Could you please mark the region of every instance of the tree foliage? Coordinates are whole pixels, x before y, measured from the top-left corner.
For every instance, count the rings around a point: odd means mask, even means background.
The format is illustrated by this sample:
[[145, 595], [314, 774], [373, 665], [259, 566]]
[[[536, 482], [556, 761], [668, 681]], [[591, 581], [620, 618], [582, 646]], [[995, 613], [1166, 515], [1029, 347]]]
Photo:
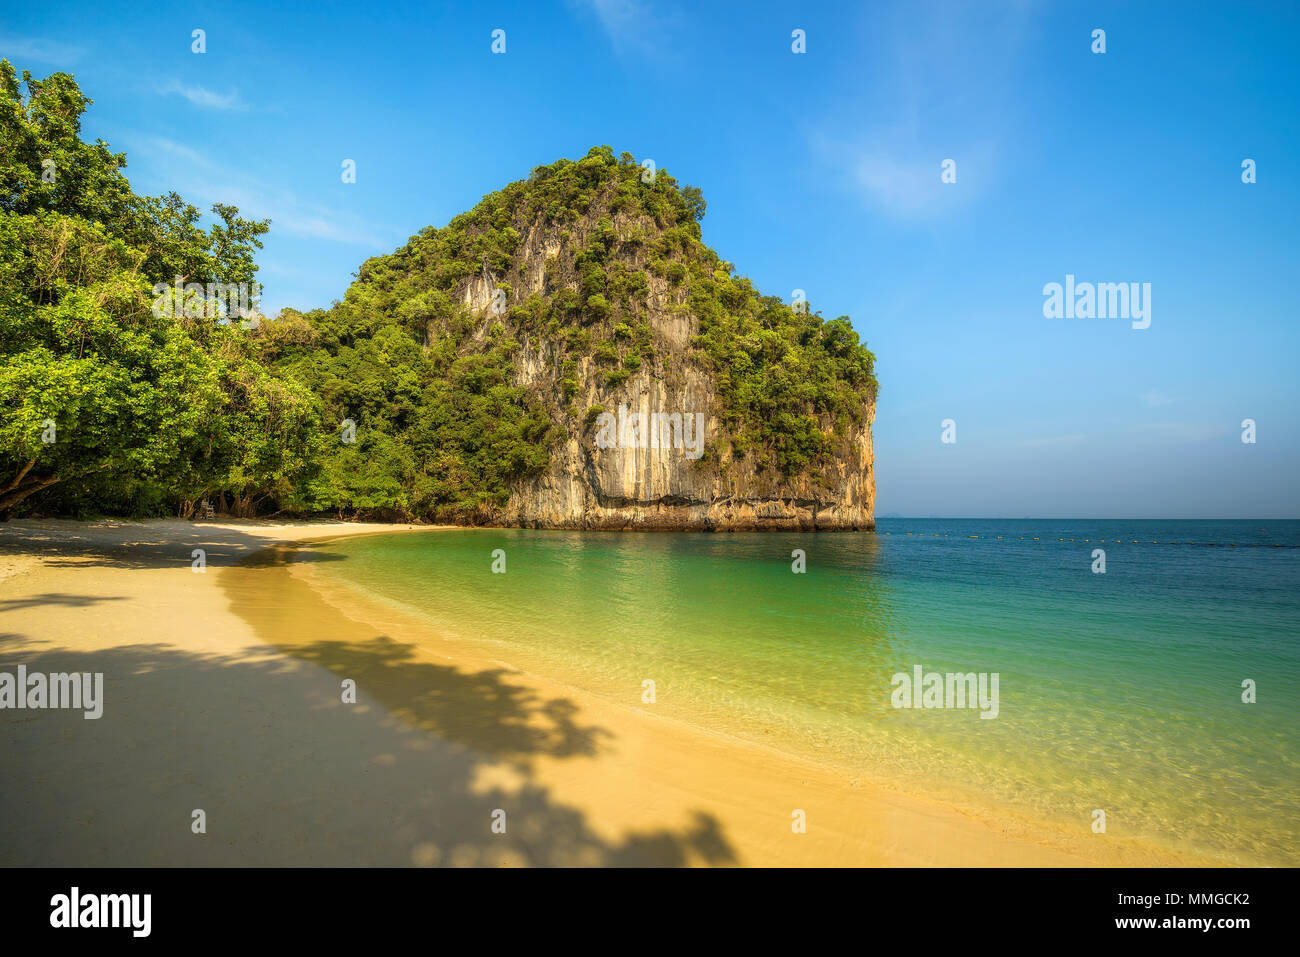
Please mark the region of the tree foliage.
[[57, 73], [40, 82], [0, 60], [0, 419], [0, 516], [43, 490], [52, 506], [156, 511], [207, 496], [229, 496], [232, 509], [250, 515], [265, 498], [296, 486], [310, 469], [307, 448], [319, 402], [301, 385], [272, 376], [259, 360], [257, 345], [241, 328], [211, 319], [163, 316], [155, 307], [154, 284], [251, 282], [256, 273], [253, 255], [270, 224], [240, 219], [235, 207], [215, 206], [215, 225], [202, 229], [200, 213], [173, 194], [155, 199], [134, 195], [123, 172], [125, 157], [80, 139], [80, 117], [90, 102], [69, 75]]

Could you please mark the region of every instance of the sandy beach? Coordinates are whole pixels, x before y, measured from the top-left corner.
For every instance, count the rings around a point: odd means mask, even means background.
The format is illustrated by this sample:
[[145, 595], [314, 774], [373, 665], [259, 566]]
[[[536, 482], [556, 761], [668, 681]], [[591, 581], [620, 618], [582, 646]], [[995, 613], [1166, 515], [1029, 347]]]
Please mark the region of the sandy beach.
[[[0, 865], [360, 865], [1157, 866], [1209, 864], [1134, 841], [1057, 829], [1012, 817], [973, 816], [782, 752], [615, 702], [502, 659], [500, 649], [438, 634], [318, 577], [311, 543], [377, 531], [436, 536], [438, 528], [349, 523], [42, 521], [0, 524], [0, 671], [104, 673], [103, 717], [87, 721], [79, 711], [0, 710], [4, 782], [0, 797]], [[194, 810], [205, 812], [206, 834], [191, 831]], [[356, 703], [343, 701], [345, 679], [356, 682]], [[796, 811], [806, 814], [806, 834], [791, 829]], [[205, 552], [206, 570], [193, 569], [195, 548]]]

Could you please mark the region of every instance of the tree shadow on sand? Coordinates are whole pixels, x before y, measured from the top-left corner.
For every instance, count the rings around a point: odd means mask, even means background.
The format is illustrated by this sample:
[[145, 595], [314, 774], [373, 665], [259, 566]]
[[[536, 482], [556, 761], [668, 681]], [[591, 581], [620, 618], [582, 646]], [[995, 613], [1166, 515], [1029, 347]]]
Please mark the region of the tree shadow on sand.
[[342, 678], [350, 678], [373, 695], [396, 716], [418, 728], [519, 764], [536, 755], [556, 757], [594, 757], [609, 733], [600, 727], [582, 727], [575, 722], [576, 706], [566, 698], [545, 700], [525, 687], [507, 682], [511, 672], [504, 668], [472, 672], [416, 660], [413, 647], [381, 635], [364, 643], [329, 640], [287, 649], [296, 657], [320, 664]]
[[25, 598], [0, 600], [0, 613], [24, 608], [41, 607], [52, 605], [60, 605], [72, 607], [88, 607], [101, 602], [123, 600], [114, 596], [72, 595], [61, 593], [46, 593]]
[[[0, 555], [10, 549], [39, 557], [44, 565], [52, 567], [173, 568], [184, 569], [192, 564], [195, 549], [201, 549], [208, 566], [219, 567], [232, 564], [269, 544], [266, 538], [253, 533], [258, 526], [256, 522], [246, 521], [249, 531], [244, 531], [237, 525], [225, 524], [214, 526], [175, 519], [136, 523], [106, 521], [98, 524], [66, 522], [16, 522], [0, 526]], [[122, 541], [107, 541], [94, 533], [103, 529], [121, 529]], [[340, 556], [323, 553], [312, 560], [321, 561], [340, 560]]]
[[[39, 604], [69, 605], [77, 617], [63, 623], [93, 625], [106, 607], [114, 620], [132, 614], [110, 596], [51, 594], [23, 599], [0, 641], [0, 671], [26, 665], [29, 673], [103, 672], [103, 717], [93, 721], [72, 710], [0, 710], [4, 784], [0, 788], [0, 866], [551, 865], [731, 865], [737, 858], [718, 821], [707, 813], [683, 813], [674, 826], [636, 830], [602, 820], [598, 802], [574, 807], [561, 801], [539, 777], [539, 762], [591, 761], [612, 743], [608, 730], [583, 722], [573, 700], [540, 695], [504, 668], [473, 669], [454, 666], [341, 612], [286, 568], [287, 563], [342, 560], [315, 542], [308, 551], [270, 547], [255, 536], [225, 532], [210, 536], [198, 525], [181, 529], [142, 527], [138, 541], [106, 545], [89, 536], [69, 545], [77, 530], [14, 529], [0, 545], [18, 545], [52, 565], [91, 563], [125, 569], [186, 567], [190, 547], [202, 547], [230, 606], [267, 644], [229, 653], [199, 653], [204, 616], [168, 622], [173, 641], [80, 651], [17, 624]], [[341, 701], [342, 679], [356, 681], [356, 704]], [[192, 833], [192, 811], [205, 811], [207, 833]], [[507, 833], [493, 832], [504, 811]]]
[[[0, 711], [0, 734], [6, 742], [6, 785], [0, 792], [0, 865], [214, 865], [667, 865], [735, 863], [735, 855], [715, 818], [697, 811], [680, 829], [625, 833], [613, 841], [600, 836], [585, 812], [561, 803], [529, 774], [530, 763], [539, 756], [580, 759], [598, 752], [606, 732], [577, 723], [571, 701], [541, 699], [492, 670], [475, 673], [412, 659], [411, 648], [382, 637], [368, 643], [321, 641], [300, 651], [304, 661], [204, 656], [157, 644], [83, 653], [45, 646], [23, 655], [11, 645], [0, 649], [0, 669], [23, 663], [30, 672], [85, 671], [104, 673], [104, 713], [100, 720], [85, 720], [79, 711]], [[355, 678], [360, 690], [356, 706], [341, 703], [339, 674]], [[207, 834], [191, 833], [191, 811], [206, 812]], [[492, 833], [493, 813], [506, 813], [507, 834]], [[395, 704], [390, 710], [365, 691], [376, 686]]]

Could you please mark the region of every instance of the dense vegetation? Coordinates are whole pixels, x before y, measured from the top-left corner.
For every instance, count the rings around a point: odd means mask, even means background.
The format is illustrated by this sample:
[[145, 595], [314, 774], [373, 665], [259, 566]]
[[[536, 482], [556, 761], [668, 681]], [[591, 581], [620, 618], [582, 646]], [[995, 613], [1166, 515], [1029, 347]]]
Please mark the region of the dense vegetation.
[[198, 498], [224, 493], [244, 513], [292, 492], [311, 471], [308, 452], [320, 401], [299, 383], [271, 374], [237, 324], [220, 325], [215, 319], [157, 315], [153, 285], [184, 277], [187, 282], [249, 282], [256, 273], [253, 255], [268, 224], [241, 219], [234, 207], [214, 206], [215, 225], [202, 230], [199, 211], [174, 194], [150, 199], [135, 195], [121, 172], [125, 157], [79, 137], [81, 116], [89, 102], [65, 73], [37, 81], [24, 74], [26, 98], [10, 63], [0, 64], [0, 516], [40, 496], [48, 511], [152, 514], [182, 510]]
[[[760, 294], [700, 240], [701, 193], [599, 146], [577, 161], [560, 160], [491, 195], [442, 229], [426, 228], [393, 253], [366, 261], [341, 303], [305, 314], [291, 310], [249, 329], [205, 315], [158, 316], [151, 290], [157, 282], [253, 282], [253, 254], [269, 224], [242, 220], [233, 207], [214, 206], [215, 226], [199, 228], [199, 212], [176, 197], [138, 198], [123, 175], [124, 158], [77, 135], [86, 100], [66, 74], [27, 83], [26, 99], [8, 63], [3, 65], [3, 143], [0, 147], [0, 307], [0, 515], [18, 507], [77, 513], [185, 514], [204, 497], [237, 514], [333, 512], [387, 517], [489, 520], [516, 483], [546, 471], [556, 442], [587, 435], [593, 414], [616, 400], [625, 381], [644, 371], [671, 382], [687, 363], [709, 370], [726, 428], [696, 467], [724, 468], [732, 460], [789, 475], [823, 467], [839, 433], [861, 421], [876, 390], [872, 360], [845, 316], [831, 321]], [[666, 317], [696, 317], [699, 333], [684, 347], [673, 347], [659, 328]], [[518, 370], [526, 353], [553, 373], [526, 385]]]

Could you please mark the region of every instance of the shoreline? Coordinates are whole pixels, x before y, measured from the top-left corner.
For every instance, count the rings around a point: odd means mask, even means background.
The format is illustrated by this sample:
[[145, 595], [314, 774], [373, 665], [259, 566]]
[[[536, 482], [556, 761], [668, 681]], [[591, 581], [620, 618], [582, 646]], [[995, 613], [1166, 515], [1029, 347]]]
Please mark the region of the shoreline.
[[[654, 786], [680, 790], [682, 778], [720, 777], [729, 785], [752, 794], [778, 793], [781, 778], [822, 792], [818, 797], [837, 819], [829, 823], [843, 834], [851, 832], [854, 817], [910, 816], [913, 824], [956, 829], [956, 842], [976, 856], [938, 859], [926, 856], [924, 836], [901, 848], [895, 834], [884, 858], [879, 843], [849, 840], [841, 851], [806, 856], [803, 848], [763, 849], [777, 858], [755, 862], [783, 866], [833, 863], [843, 865], [984, 863], [991, 856], [1013, 855], [1015, 865], [1181, 866], [1196, 865], [1224, 866], [1229, 862], [1161, 847], [1139, 839], [1110, 839], [1114, 847], [1099, 854], [1096, 841], [1075, 840], [1059, 826], [1002, 808], [965, 805], [881, 781], [833, 761], [797, 755], [776, 746], [645, 707], [633, 706], [583, 684], [571, 675], [558, 676], [544, 661], [491, 638], [449, 637], [399, 603], [372, 594], [347, 581], [327, 576], [316, 562], [284, 553], [276, 563], [315, 593], [315, 598], [354, 623], [362, 631], [378, 629], [407, 643], [417, 657], [421, 654], [472, 668], [508, 667], [512, 676], [540, 694], [567, 696], [585, 714], [630, 735], [650, 734], [673, 741], [662, 749], [671, 753], [653, 763], [666, 772], [662, 781], [642, 781], [642, 791]], [[550, 769], [553, 780], [572, 785], [590, 797], [598, 789], [581, 768]], [[980, 839], [960, 831], [962, 826], [994, 832], [1007, 847], [980, 846]], [[772, 824], [744, 819], [742, 845], [764, 846], [754, 831]], [[612, 792], [597, 802], [608, 808], [618, 807], [621, 795]], [[709, 753], [708, 760], [683, 759], [682, 754]], [[720, 819], [742, 820], [733, 806]], [[293, 654], [292, 644], [281, 646]], [[656, 776], [642, 767], [638, 772]]]
[[[56, 714], [42, 714], [4, 732], [18, 745], [13, 763], [23, 794], [5, 789], [1, 864], [659, 865], [862, 866], [1188, 866], [1220, 864], [1116, 837], [1067, 837], [1011, 817], [995, 823], [778, 750], [618, 702], [508, 661], [483, 642], [437, 634], [402, 614], [341, 590], [318, 574], [301, 546], [360, 535], [459, 528], [368, 523], [79, 523], [56, 520], [0, 526], [0, 668], [18, 664], [106, 672], [106, 716], [89, 732]], [[204, 576], [191, 573], [188, 552], [206, 541], [212, 565]], [[192, 835], [187, 815], [200, 806], [210, 817], [209, 834]], [[356, 681], [356, 704], [341, 703], [344, 678]], [[792, 832], [795, 811], [806, 812], [807, 833]]]

